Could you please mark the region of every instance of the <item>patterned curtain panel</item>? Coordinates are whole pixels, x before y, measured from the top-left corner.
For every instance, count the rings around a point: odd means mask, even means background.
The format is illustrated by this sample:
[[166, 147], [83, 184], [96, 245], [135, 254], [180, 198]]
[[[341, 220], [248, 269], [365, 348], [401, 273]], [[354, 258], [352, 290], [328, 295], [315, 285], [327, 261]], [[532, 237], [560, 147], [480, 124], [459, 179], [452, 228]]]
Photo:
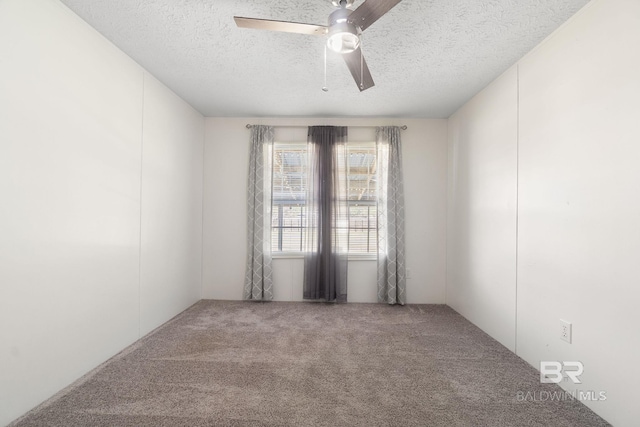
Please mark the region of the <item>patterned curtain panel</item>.
[[308, 177], [304, 239], [304, 248], [305, 252], [303, 294], [304, 299], [346, 302], [347, 296], [347, 265], [349, 230], [348, 225], [347, 178], [347, 127], [311, 126], [308, 133]]
[[273, 128], [269, 126], [253, 125], [251, 131], [247, 206], [248, 218], [247, 230], [248, 234], [248, 251], [244, 291], [244, 300], [273, 300], [271, 241], [271, 221], [272, 191], [271, 187], [272, 179]]
[[376, 129], [376, 135], [378, 170], [378, 252], [377, 263], [378, 301], [390, 304], [399, 304], [404, 305], [406, 300], [405, 245], [404, 216], [404, 201], [400, 127], [380, 127]]

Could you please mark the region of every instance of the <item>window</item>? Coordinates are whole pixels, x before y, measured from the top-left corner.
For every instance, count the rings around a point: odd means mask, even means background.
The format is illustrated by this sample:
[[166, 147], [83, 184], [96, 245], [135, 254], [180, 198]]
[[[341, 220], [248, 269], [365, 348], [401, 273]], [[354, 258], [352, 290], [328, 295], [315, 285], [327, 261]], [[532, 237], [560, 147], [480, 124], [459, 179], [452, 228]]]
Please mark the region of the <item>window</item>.
[[349, 253], [359, 254], [376, 253], [377, 249], [377, 203], [376, 148], [374, 143], [348, 145], [348, 181], [349, 189], [348, 193], [349, 215]]
[[[305, 217], [305, 199], [307, 179], [307, 143], [275, 143], [273, 148], [272, 221], [272, 253], [294, 253], [303, 251], [303, 233]], [[349, 220], [348, 224], [349, 234], [349, 254], [375, 254], [377, 250], [377, 238], [376, 145], [372, 143], [364, 143], [348, 144], [348, 190]]]
[[275, 143], [273, 151], [272, 214], [272, 252], [301, 252], [303, 243], [302, 236], [307, 176], [307, 144], [291, 143]]

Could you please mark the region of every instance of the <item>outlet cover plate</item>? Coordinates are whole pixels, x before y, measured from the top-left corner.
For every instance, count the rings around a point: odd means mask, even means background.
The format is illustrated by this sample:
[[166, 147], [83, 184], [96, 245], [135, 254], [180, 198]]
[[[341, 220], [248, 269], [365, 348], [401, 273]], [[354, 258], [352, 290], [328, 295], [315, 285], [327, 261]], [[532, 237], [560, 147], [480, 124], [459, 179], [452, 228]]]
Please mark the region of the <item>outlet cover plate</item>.
[[572, 341], [572, 324], [569, 322], [562, 319], [560, 319], [560, 339], [569, 343], [573, 342]]

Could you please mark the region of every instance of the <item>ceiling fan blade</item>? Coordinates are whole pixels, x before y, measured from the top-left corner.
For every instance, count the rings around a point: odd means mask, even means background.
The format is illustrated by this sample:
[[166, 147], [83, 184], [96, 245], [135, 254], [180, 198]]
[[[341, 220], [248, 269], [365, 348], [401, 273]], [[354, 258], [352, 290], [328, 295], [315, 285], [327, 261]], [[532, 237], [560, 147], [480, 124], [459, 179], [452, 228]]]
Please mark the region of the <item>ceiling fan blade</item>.
[[[362, 53], [360, 47], [354, 51], [342, 55], [357, 85], [361, 92], [375, 85], [365, 60], [361, 57]], [[361, 69], [361, 63], [363, 67]]]
[[261, 19], [241, 17], [234, 16], [234, 19], [238, 27], [286, 32], [314, 35], [325, 35], [329, 31], [327, 27], [319, 25], [282, 21]]
[[348, 19], [351, 22], [363, 31], [370, 26], [395, 6], [402, 0], [367, 0], [350, 14]]

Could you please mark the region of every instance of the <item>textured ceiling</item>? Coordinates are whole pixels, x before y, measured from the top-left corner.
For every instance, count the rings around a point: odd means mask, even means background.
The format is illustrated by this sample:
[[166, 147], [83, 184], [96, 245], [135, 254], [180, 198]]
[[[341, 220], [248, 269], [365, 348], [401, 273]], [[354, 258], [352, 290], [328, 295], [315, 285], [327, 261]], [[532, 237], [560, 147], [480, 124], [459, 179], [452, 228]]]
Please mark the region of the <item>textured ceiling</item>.
[[[357, 116], [445, 118], [514, 63], [588, 2], [588, 0], [404, 0], [364, 32], [363, 52], [377, 86], [360, 93], [342, 59], [336, 54], [328, 54], [328, 92], [323, 92], [324, 37], [236, 28], [233, 15], [280, 20], [287, 20], [325, 25], [328, 15], [335, 9], [329, 0], [302, 0], [285, 2], [280, 0], [239, 1], [235, 0], [60, 0], [67, 6], [206, 116], [307, 116], [326, 117]], [[355, 0], [354, 9], [364, 1]]]

